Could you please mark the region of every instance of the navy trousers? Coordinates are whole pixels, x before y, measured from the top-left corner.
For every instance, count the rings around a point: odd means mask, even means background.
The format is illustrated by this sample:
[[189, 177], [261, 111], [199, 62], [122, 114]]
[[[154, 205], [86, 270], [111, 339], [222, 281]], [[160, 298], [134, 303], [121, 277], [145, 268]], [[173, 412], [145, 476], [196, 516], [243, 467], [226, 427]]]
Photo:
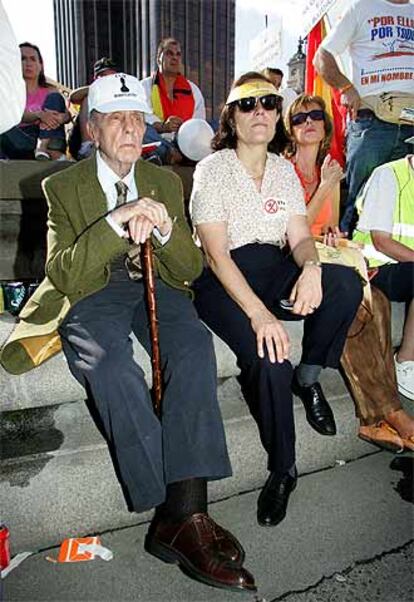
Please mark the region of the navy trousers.
[[[291, 383], [293, 371], [290, 361], [272, 364], [266, 355], [262, 360], [257, 354], [256, 336], [246, 315], [227, 293], [211, 271], [207, 268], [195, 284], [195, 305], [202, 320], [221, 338], [229, 345], [236, 355], [241, 372], [240, 380], [244, 395], [252, 415], [257, 423], [262, 443], [268, 455], [268, 469], [274, 472], [285, 473], [295, 464], [295, 435]], [[306, 364], [338, 368], [347, 332], [362, 298], [362, 288], [358, 275], [352, 269], [336, 265], [323, 265], [322, 273], [323, 301], [316, 311], [305, 318], [301, 361]], [[285, 258], [279, 248], [269, 244], [250, 244], [232, 251], [231, 256], [256, 294], [262, 299], [269, 310], [281, 320], [297, 320], [304, 319], [280, 308], [279, 301], [289, 297], [293, 285], [300, 274], [300, 270], [291, 258]]]
[[216, 395], [217, 383], [215, 356], [210, 333], [199, 320], [192, 302], [187, 295], [168, 286], [158, 279], [156, 283], [161, 355], [164, 386], [161, 423], [154, 414], [143, 371], [134, 359], [130, 335], [132, 331], [150, 354], [149, 327], [142, 281], [130, 281], [125, 270], [123, 274], [117, 270], [107, 287], [81, 300], [72, 308], [59, 329], [65, 354], [73, 374], [91, 395], [94, 410], [109, 445], [125, 495], [131, 509], [140, 512], [164, 502], [166, 484], [196, 477], [215, 479], [231, 476], [231, 470], [221, 417]]

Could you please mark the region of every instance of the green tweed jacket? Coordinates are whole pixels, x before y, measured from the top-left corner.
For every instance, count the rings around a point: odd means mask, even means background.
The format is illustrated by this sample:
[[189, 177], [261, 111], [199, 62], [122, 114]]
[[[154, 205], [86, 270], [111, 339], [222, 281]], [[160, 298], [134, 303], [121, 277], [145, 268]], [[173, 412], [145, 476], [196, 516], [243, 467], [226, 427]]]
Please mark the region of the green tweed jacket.
[[[57, 329], [71, 306], [86, 296], [106, 286], [110, 276], [110, 262], [116, 257], [127, 252], [130, 242], [120, 237], [106, 221], [107, 207], [106, 199], [97, 179], [95, 156], [44, 180], [42, 186], [49, 206], [48, 227], [46, 277], [20, 313], [18, 324], [0, 352], [0, 361], [6, 370], [13, 374], [21, 374], [42, 363], [61, 349], [61, 344]], [[165, 204], [170, 215], [175, 221], [169, 241], [162, 247], [153, 236], [156, 273], [166, 284], [190, 293], [189, 285], [202, 271], [202, 254], [193, 242], [184, 214], [181, 179], [170, 171], [140, 160], [136, 163], [135, 176], [140, 196], [147, 196]]]

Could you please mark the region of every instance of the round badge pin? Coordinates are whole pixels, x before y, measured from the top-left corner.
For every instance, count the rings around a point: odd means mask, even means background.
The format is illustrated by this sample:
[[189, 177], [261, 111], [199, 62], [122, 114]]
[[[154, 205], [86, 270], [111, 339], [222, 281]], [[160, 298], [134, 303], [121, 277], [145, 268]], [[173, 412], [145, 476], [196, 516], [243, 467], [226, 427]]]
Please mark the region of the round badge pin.
[[264, 203], [264, 208], [267, 214], [275, 214], [277, 213], [279, 209], [279, 205], [277, 200], [273, 198], [268, 198]]

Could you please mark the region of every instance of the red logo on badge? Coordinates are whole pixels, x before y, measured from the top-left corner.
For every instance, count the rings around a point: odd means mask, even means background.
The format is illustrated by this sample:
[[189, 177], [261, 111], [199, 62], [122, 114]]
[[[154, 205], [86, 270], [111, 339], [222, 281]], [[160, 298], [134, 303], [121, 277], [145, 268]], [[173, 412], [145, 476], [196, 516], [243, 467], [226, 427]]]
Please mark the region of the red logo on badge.
[[270, 198], [268, 199], [267, 199], [264, 205], [264, 208], [267, 213], [271, 214], [275, 214], [279, 210], [279, 206], [277, 201], [274, 199]]

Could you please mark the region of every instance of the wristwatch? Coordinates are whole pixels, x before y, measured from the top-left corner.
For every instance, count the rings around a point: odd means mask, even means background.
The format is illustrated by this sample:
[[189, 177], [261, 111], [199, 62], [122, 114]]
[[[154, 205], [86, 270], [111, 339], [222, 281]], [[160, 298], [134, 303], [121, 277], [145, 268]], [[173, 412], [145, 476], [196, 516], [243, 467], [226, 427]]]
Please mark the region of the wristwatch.
[[322, 264], [321, 263], [319, 260], [306, 260], [303, 265], [303, 267], [307, 266], [314, 266], [321, 267]]

